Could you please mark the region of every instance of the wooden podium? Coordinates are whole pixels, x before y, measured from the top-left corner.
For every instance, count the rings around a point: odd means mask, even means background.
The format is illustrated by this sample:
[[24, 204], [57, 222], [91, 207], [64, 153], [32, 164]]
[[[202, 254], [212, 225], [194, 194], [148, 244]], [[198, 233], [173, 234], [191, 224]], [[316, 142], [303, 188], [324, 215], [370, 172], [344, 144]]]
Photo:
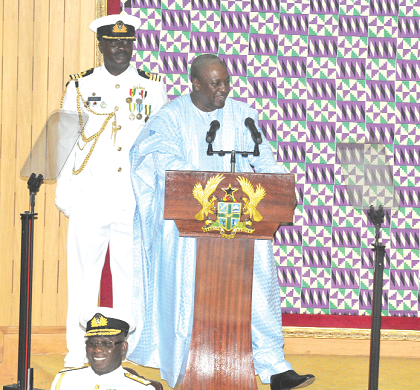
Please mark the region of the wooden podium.
[[[251, 182], [255, 190], [259, 183], [267, 192], [256, 209], [263, 217], [260, 222], [253, 222], [252, 226], [256, 230], [251, 234], [239, 232], [231, 239], [223, 238], [219, 231], [203, 232], [204, 220], [199, 221], [194, 217], [201, 209], [201, 204], [193, 197], [193, 189], [196, 183], [201, 183], [203, 190], [210, 178], [216, 176], [219, 172], [167, 171], [166, 176], [164, 219], [174, 219], [181, 236], [197, 237], [194, 317], [191, 343], [187, 366], [181, 390], [231, 390], [235, 389], [248, 390], [257, 390], [253, 360], [251, 333], [251, 307], [254, 249], [254, 239], [272, 239], [280, 223], [293, 222], [293, 214], [296, 204], [295, 191], [295, 178], [292, 174], [221, 173], [224, 177], [213, 194], [220, 201], [227, 193], [223, 190], [232, 187], [234, 198], [244, 206], [243, 197], [250, 199], [242, 190], [237, 178], [243, 176]], [[216, 200], [214, 214], [208, 214], [214, 221], [217, 217], [217, 202]], [[242, 222], [250, 215], [242, 215]]]

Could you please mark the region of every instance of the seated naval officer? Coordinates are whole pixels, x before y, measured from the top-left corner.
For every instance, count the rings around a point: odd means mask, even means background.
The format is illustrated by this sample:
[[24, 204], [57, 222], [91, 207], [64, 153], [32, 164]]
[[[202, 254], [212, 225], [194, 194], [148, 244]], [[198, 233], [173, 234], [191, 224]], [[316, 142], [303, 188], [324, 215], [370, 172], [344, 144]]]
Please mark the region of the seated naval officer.
[[120, 389], [129, 390], [133, 389], [162, 390], [162, 385], [158, 382], [148, 380], [138, 375], [132, 370], [122, 367], [121, 363], [125, 358], [128, 346], [127, 335], [135, 329], [135, 323], [131, 316], [127, 318], [116, 310], [111, 308], [99, 307], [80, 315], [80, 324], [86, 328], [86, 352], [90, 365], [78, 368], [64, 370], [57, 374], [50, 390], [70, 390], [114, 389]]
[[[215, 150], [252, 150], [254, 143], [250, 134], [244, 123], [246, 118], [253, 118], [258, 127], [258, 113], [245, 103], [229, 98], [230, 80], [226, 64], [215, 55], [205, 54], [195, 58], [191, 66], [192, 92], [168, 103], [148, 122], [131, 149], [132, 178], [138, 205], [134, 221], [134, 231], [135, 263], [144, 261], [143, 285], [148, 289], [143, 329], [137, 338], [137, 344], [130, 347], [129, 359], [141, 365], [160, 368], [161, 376], [174, 388], [182, 376], [184, 356], [188, 354], [190, 327], [194, 304], [194, 287], [196, 238], [181, 237], [173, 220], [163, 220], [165, 170], [185, 170], [227, 172], [231, 169], [231, 157], [207, 156], [206, 134], [213, 120], [219, 121], [220, 128], [215, 139]], [[312, 375], [299, 375], [285, 359], [280, 300], [280, 291], [276, 274], [272, 242], [268, 240], [255, 240], [252, 304], [252, 341], [255, 371], [263, 383], [271, 383], [271, 390], [282, 390], [300, 388], [310, 385], [316, 378]], [[286, 173], [286, 169], [275, 161], [270, 145], [262, 133], [260, 156], [237, 157], [236, 172]], [[132, 296], [142, 296], [144, 290], [136, 288]]]
[[[104, 65], [87, 71], [72, 75], [62, 100], [62, 109], [88, 115], [89, 120], [82, 130], [79, 140], [69, 156], [57, 182], [55, 205], [69, 218], [67, 245], [68, 306], [67, 321], [67, 347], [69, 352], [64, 361], [64, 367], [80, 367], [85, 361], [85, 349], [82, 331], [79, 326], [79, 313], [97, 304], [101, 275], [106, 253], [109, 248], [113, 287], [113, 306], [127, 312], [131, 311], [131, 295], [133, 279], [132, 265], [133, 261], [133, 220], [135, 201], [130, 175], [129, 150], [148, 119], [160, 109], [168, 100], [165, 86], [159, 75], [147, 73], [130, 65], [136, 36], [135, 29], [140, 23], [140, 19], [130, 15], [117, 14], [95, 19], [90, 26], [91, 30], [97, 33], [98, 45], [104, 59]], [[141, 323], [137, 320], [137, 326], [141, 328]]]

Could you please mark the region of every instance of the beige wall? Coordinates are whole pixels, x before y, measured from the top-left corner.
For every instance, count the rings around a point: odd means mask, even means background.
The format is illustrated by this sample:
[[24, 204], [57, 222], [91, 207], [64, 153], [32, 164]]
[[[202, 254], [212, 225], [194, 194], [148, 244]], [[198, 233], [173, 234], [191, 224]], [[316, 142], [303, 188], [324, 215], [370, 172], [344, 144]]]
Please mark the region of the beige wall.
[[[0, 49], [2, 57], [0, 64], [0, 119], [1, 123], [0, 134], [0, 326], [18, 326], [19, 310], [20, 256], [21, 225], [20, 214], [29, 209], [29, 192], [26, 185], [27, 179], [21, 178], [19, 172], [33, 144], [40, 133], [49, 113], [59, 107], [61, 94], [69, 74], [80, 72], [94, 66], [94, 56], [95, 38], [88, 28], [89, 23], [95, 18], [95, 0], [16, 0], [12, 1], [0, 1]], [[36, 199], [35, 212], [39, 213], [35, 225], [33, 283], [33, 326], [49, 326], [64, 325], [67, 306], [67, 295], [65, 246], [68, 219], [54, 207], [55, 183], [46, 182], [42, 185]]]

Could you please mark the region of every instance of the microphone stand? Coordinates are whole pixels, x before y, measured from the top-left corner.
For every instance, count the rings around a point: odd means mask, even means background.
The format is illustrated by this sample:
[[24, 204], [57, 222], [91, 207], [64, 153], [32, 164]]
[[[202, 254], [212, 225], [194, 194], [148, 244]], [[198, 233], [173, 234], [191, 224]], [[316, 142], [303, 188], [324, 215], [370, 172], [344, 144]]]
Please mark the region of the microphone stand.
[[37, 175], [33, 172], [28, 181], [28, 185], [30, 192], [30, 212], [27, 211], [21, 215], [22, 224], [21, 247], [21, 269], [20, 292], [19, 334], [18, 361], [18, 384], [3, 386], [3, 390], [33, 390], [33, 368], [30, 368], [31, 340], [32, 293], [33, 259], [33, 250], [34, 222], [37, 215], [34, 211], [36, 193], [43, 181], [43, 175]]
[[258, 156], [260, 155], [259, 148], [258, 144], [256, 143], [254, 147], [254, 151], [253, 152], [247, 151], [234, 151], [236, 150], [228, 151], [213, 151], [212, 145], [211, 141], [208, 145], [207, 154], [209, 156], [216, 154], [223, 157], [226, 154], [231, 154], [231, 172], [235, 172], [236, 162], [236, 154], [240, 154], [244, 157], [248, 157], [248, 155]]
[[234, 151], [236, 150], [228, 151], [213, 151], [212, 142], [214, 141], [216, 133], [220, 126], [220, 123], [216, 120], [212, 121], [210, 128], [206, 136], [206, 140], [208, 143], [207, 155], [210, 156], [216, 154], [223, 157], [227, 153], [231, 153], [231, 172], [234, 173], [236, 166], [236, 154], [241, 154], [244, 158], [251, 154], [255, 156], [259, 156], [260, 154], [258, 145], [262, 142], [261, 134], [260, 134], [255, 126], [253, 119], [248, 117], [244, 123], [246, 127], [250, 130], [252, 138], [255, 144], [253, 152], [241, 151]]
[[384, 220], [384, 214], [383, 207], [382, 204], [376, 212], [373, 206], [370, 206], [368, 213], [369, 219], [375, 226], [375, 243], [373, 245], [375, 253], [374, 279], [373, 284], [373, 293], [372, 314], [371, 331], [370, 354], [369, 379], [369, 390], [377, 390], [378, 388], [379, 365], [380, 353], [380, 341], [381, 319], [382, 303], [383, 281], [384, 258], [385, 254], [385, 246], [379, 241], [380, 237], [380, 227]]

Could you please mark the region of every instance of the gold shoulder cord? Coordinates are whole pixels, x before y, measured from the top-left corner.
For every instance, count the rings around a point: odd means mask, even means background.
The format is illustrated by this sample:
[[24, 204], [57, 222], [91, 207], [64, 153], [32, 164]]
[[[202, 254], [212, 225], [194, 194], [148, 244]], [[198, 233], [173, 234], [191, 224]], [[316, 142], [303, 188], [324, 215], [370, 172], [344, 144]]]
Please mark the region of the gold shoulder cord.
[[62, 109], [63, 103], [64, 98], [67, 90], [67, 87], [68, 83], [65, 87], [61, 97], [60, 104], [60, 109]]
[[64, 372], [62, 373], [61, 373], [60, 377], [56, 384], [55, 389], [56, 390], [60, 390], [61, 386], [61, 382], [65, 374], [65, 372]]
[[[80, 150], [84, 149], [88, 142], [94, 141], [88, 153], [80, 167], [76, 171], [73, 167], [72, 171], [73, 175], [77, 175], [82, 172], [86, 165], [93, 152], [97, 142], [100, 136], [105, 129], [109, 121], [114, 117], [112, 128], [111, 139], [114, 135], [114, 145], [116, 140], [116, 136], [118, 131], [116, 120], [116, 111], [118, 111], [118, 107], [115, 107], [114, 111], [108, 114], [104, 113], [98, 113], [94, 111], [87, 105], [80, 92], [79, 88], [76, 83], [77, 99], [77, 109], [79, 117], [79, 122], [81, 130], [81, 138], [85, 144], [81, 149], [79, 145]], [[82, 101], [87, 111], [95, 115], [102, 116], [107, 116], [100, 130], [88, 138], [85, 135], [80, 103], [80, 99]], [[67, 89], [66, 87], [62, 95], [60, 107], [62, 108], [63, 102], [64, 97]]]
[[[116, 122], [116, 111], [118, 111], [118, 107], [115, 107], [114, 111], [108, 114], [103, 114], [94, 112], [86, 103], [83, 98], [77, 85], [76, 89], [77, 93], [77, 108], [79, 116], [79, 122], [81, 129], [81, 135], [82, 139], [85, 144], [81, 150], [85, 147], [88, 142], [94, 141], [90, 149], [81, 166], [76, 171], [73, 167], [73, 174], [76, 175], [80, 173], [86, 166], [88, 161], [92, 154], [98, 140], [100, 136], [105, 129], [110, 119], [114, 117], [112, 128], [111, 139], [114, 135], [114, 144], [115, 144], [117, 132], [118, 130]], [[107, 116], [100, 130], [87, 139], [85, 135], [83, 121], [81, 113], [80, 101], [81, 99], [86, 109], [91, 113], [95, 115], [102, 116], [108, 115]]]

